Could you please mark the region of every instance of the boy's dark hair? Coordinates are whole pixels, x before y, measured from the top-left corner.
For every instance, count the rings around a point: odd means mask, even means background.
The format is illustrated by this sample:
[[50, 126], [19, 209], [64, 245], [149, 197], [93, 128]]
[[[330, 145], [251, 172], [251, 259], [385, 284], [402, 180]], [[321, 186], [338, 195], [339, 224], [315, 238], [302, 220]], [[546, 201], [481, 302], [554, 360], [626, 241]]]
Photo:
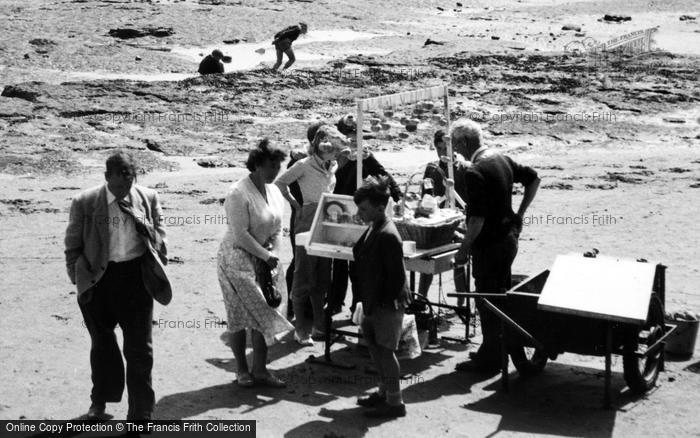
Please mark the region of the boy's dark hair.
[[254, 149], [250, 150], [246, 164], [247, 169], [252, 172], [254, 172], [258, 166], [263, 165], [266, 161], [279, 162], [285, 161], [286, 153], [282, 150], [271, 145], [268, 138], [263, 138]]
[[354, 194], [353, 199], [356, 204], [359, 204], [365, 200], [369, 200], [370, 204], [377, 206], [381, 205], [386, 206], [390, 197], [390, 194], [388, 178], [384, 176], [380, 176], [378, 177], [369, 177], [365, 179], [361, 187], [356, 190]]

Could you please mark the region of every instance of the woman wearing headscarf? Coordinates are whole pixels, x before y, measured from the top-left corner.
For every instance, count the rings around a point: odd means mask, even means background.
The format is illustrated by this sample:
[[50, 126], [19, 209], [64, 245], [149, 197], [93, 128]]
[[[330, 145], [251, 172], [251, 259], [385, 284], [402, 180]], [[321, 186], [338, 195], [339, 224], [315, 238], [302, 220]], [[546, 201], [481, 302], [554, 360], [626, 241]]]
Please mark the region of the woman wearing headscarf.
[[[301, 159], [277, 178], [276, 183], [282, 194], [296, 211], [294, 234], [309, 231], [322, 193], [332, 193], [335, 185], [336, 158], [339, 152], [348, 146], [348, 141], [336, 128], [329, 126], [320, 126], [310, 146], [308, 157]], [[324, 301], [330, 285], [331, 272], [330, 259], [309, 255], [302, 246], [295, 247], [295, 267], [291, 293], [295, 317], [295, 340], [302, 345], [313, 345], [313, 338], [321, 340], [324, 335]], [[293, 182], [297, 182], [303, 199], [303, 205], [300, 205], [290, 192], [289, 187]], [[311, 300], [313, 312], [313, 320], [309, 320], [303, 311], [305, 302]]]

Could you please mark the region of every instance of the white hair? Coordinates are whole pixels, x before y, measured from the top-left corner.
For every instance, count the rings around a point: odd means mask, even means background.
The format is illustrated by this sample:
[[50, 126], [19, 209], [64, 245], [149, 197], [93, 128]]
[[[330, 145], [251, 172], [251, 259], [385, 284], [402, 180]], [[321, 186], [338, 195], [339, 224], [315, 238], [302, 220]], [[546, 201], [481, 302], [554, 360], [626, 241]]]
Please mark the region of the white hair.
[[462, 144], [475, 150], [482, 146], [483, 142], [483, 136], [481, 127], [475, 122], [467, 118], [461, 118], [452, 123], [450, 131], [451, 139], [453, 146], [460, 144]]

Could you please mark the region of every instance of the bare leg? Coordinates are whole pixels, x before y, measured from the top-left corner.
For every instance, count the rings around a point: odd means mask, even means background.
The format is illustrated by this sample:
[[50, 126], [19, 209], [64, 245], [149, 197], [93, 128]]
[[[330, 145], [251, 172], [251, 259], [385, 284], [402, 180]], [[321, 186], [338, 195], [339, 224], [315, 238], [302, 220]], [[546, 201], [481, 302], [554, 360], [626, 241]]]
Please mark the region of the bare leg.
[[309, 336], [311, 331], [311, 321], [306, 317], [305, 312], [305, 300], [301, 300], [293, 298], [292, 302], [294, 307], [295, 321], [295, 330], [298, 336], [303, 339]]
[[237, 365], [237, 372], [240, 374], [248, 374], [249, 372], [246, 357], [246, 330], [241, 330], [231, 334], [231, 349], [234, 355]]
[[325, 327], [324, 294], [316, 295], [318, 294], [312, 294], [310, 298], [313, 312], [313, 326], [316, 330], [321, 332], [325, 332]]
[[400, 384], [400, 368], [399, 363], [394, 351], [393, 351], [381, 346], [376, 346], [376, 357], [375, 361], [380, 369], [382, 378], [387, 392], [387, 403], [397, 405], [403, 402], [401, 395]]
[[419, 281], [418, 294], [422, 296], [427, 298], [428, 293], [433, 279], [433, 275], [429, 274], [425, 274], [421, 273], [419, 277]]
[[380, 353], [378, 350], [379, 346], [372, 344], [373, 345], [368, 344], [367, 346], [371, 357], [373, 362], [377, 368], [378, 376], [379, 376], [378, 391], [380, 395], [385, 396], [387, 388], [386, 389], [385, 374], [382, 367], [383, 364], [380, 359]]
[[284, 65], [283, 69], [286, 69], [290, 67], [295, 61], [295, 55], [291, 46], [283, 52], [287, 55], [288, 59], [287, 63]]
[[277, 59], [275, 64], [273, 65], [272, 70], [275, 71], [279, 68], [282, 63], [283, 57], [283, 52], [278, 46], [274, 46], [276, 47], [276, 55]]
[[[453, 273], [454, 277], [455, 291], [459, 293], [466, 293], [467, 289], [466, 277], [465, 268], [462, 266], [454, 269]], [[459, 297], [457, 301], [457, 307], [464, 307], [466, 298]]]
[[266, 368], [267, 360], [267, 354], [268, 350], [263, 334], [256, 330], [252, 330], [253, 356], [252, 374], [256, 376], [265, 376], [268, 372]]

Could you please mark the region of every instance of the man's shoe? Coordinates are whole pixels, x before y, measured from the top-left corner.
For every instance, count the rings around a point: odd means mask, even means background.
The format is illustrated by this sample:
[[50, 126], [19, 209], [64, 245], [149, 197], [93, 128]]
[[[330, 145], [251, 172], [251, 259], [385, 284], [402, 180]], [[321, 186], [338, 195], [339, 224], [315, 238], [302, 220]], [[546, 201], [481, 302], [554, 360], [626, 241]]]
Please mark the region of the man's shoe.
[[371, 408], [375, 407], [382, 403], [386, 403], [386, 397], [379, 394], [379, 392], [372, 392], [369, 396], [358, 398], [357, 405], [364, 407]]
[[392, 418], [403, 417], [406, 415], [406, 411], [405, 404], [395, 405], [390, 405], [384, 402], [375, 407], [375, 408], [364, 413], [365, 416], [371, 418]]
[[98, 420], [102, 418], [105, 414], [106, 408], [106, 403], [97, 403], [93, 402], [88, 410], [86, 416], [88, 420]]
[[479, 373], [484, 374], [494, 374], [500, 372], [500, 365], [483, 363], [473, 359], [460, 363], [455, 366], [456, 371], [465, 372]]

